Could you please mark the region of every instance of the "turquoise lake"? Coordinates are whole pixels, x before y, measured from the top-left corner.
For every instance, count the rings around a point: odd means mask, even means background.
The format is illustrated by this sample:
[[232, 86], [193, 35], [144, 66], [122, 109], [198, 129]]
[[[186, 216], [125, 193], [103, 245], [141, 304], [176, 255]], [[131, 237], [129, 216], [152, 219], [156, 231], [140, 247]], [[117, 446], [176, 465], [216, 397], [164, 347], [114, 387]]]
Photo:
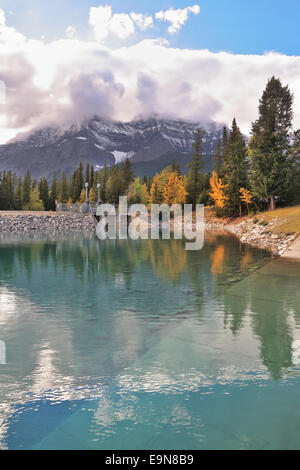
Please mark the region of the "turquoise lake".
[[0, 238], [0, 340], [6, 347], [6, 363], [0, 366], [0, 449], [7, 449], [231, 449], [300, 449], [300, 264], [273, 258], [269, 252], [242, 245], [236, 238], [207, 232], [204, 248], [200, 252], [186, 251], [184, 241], [177, 240], [135, 241], [101, 241], [93, 236], [76, 235], [36, 236], [31, 239], [13, 238], [2, 234]]

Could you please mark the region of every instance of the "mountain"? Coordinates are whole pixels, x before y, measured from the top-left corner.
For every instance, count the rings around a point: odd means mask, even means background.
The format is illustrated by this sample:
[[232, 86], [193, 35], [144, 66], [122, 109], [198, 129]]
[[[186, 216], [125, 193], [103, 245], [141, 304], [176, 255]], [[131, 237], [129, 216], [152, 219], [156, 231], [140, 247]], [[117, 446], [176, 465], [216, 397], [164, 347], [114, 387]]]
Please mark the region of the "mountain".
[[211, 158], [215, 151], [217, 141], [222, 132], [222, 126], [214, 123], [202, 126], [198, 123], [194, 123], [177, 120], [156, 119], [138, 120], [127, 123], [107, 121], [95, 118], [78, 127], [74, 126], [67, 130], [63, 130], [58, 127], [48, 128], [37, 130], [26, 136], [20, 136], [6, 144], [0, 146], [0, 171], [12, 170], [22, 177], [28, 169], [34, 178], [45, 176], [50, 177], [54, 170], [60, 175], [64, 169], [68, 175], [79, 165], [80, 161], [85, 165], [90, 162], [95, 168], [102, 168], [106, 160], [108, 166], [122, 163], [128, 156], [132, 163], [137, 175], [151, 175], [163, 168], [176, 158], [184, 170], [191, 157], [195, 130], [200, 127], [205, 127], [207, 132], [204, 141], [204, 151], [207, 169], [211, 169]]

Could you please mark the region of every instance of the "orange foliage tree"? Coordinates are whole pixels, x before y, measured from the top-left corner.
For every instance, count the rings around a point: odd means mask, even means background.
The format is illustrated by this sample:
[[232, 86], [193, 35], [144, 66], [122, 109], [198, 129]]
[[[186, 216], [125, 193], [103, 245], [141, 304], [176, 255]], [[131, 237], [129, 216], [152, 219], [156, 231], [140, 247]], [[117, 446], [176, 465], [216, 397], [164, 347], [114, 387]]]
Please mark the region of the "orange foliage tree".
[[175, 204], [184, 204], [186, 201], [187, 192], [186, 192], [182, 177], [177, 175], [176, 173], [171, 173], [169, 177], [168, 181], [164, 187], [163, 194], [163, 198], [165, 203], [170, 205]]
[[212, 176], [210, 180], [210, 184], [212, 191], [209, 193], [213, 200], [214, 200], [215, 206], [221, 209], [225, 208], [226, 201], [228, 201], [228, 197], [225, 192], [228, 187], [228, 185], [227, 184], [223, 184], [221, 178], [218, 177], [217, 173], [213, 171]]
[[250, 191], [244, 188], [240, 188], [240, 192], [241, 194], [240, 198], [242, 202], [244, 202], [247, 206], [248, 214], [249, 212], [249, 206], [252, 202], [253, 197]]

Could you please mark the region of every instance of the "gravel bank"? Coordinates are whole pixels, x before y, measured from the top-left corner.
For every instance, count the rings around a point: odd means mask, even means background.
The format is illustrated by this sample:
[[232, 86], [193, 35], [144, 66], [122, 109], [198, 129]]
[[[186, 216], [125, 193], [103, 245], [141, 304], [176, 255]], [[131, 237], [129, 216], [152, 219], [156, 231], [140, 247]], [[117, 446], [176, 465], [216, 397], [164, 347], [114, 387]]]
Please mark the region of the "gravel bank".
[[277, 223], [276, 219], [265, 226], [258, 223], [254, 223], [252, 219], [244, 219], [228, 223], [223, 221], [220, 218], [220, 221], [206, 221], [206, 229], [217, 231], [227, 231], [237, 236], [241, 242], [262, 248], [271, 250], [276, 255], [280, 256], [286, 251], [296, 238], [294, 234], [289, 235], [282, 233], [277, 233], [275, 230]]
[[[4, 234], [13, 233], [17, 234], [60, 233], [81, 233], [79, 232], [92, 233], [95, 231], [95, 224], [92, 215], [45, 213], [16, 213], [18, 212], [6, 213], [1, 212], [0, 215], [0, 234]], [[253, 219], [244, 218], [229, 222], [225, 220], [210, 217], [206, 217], [206, 221], [205, 226], [207, 230], [220, 231], [227, 231], [237, 236], [243, 243], [247, 243], [262, 248], [271, 250], [275, 255], [282, 255], [290, 246], [294, 241], [297, 235], [290, 235], [275, 232], [276, 224], [276, 218], [266, 226], [259, 223], [254, 223]]]
[[88, 215], [72, 214], [61, 215], [55, 214], [51, 215], [47, 214], [15, 214], [0, 214], [0, 232], [21, 232], [25, 233], [30, 232], [89, 232], [95, 230], [95, 225], [92, 216]]

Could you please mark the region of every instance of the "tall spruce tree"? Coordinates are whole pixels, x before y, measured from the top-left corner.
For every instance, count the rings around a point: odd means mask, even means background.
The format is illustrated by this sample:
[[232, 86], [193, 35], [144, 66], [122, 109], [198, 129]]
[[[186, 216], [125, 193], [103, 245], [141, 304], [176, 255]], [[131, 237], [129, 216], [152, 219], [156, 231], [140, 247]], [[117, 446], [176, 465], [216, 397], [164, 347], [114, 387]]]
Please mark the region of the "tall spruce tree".
[[119, 196], [123, 196], [127, 194], [123, 192], [124, 188], [124, 184], [123, 173], [122, 168], [119, 167], [115, 165], [114, 164], [111, 168], [109, 176], [106, 185], [106, 201], [110, 203], [118, 205], [119, 201]]
[[22, 186], [22, 178], [18, 178], [17, 183], [15, 188], [14, 201], [14, 206], [15, 210], [22, 210], [23, 206]]
[[178, 175], [176, 176], [180, 176], [181, 175], [180, 166], [176, 159], [173, 159], [172, 161], [171, 168], [172, 172], [176, 174]]
[[69, 191], [68, 182], [65, 171], [63, 171], [62, 176], [61, 183], [60, 202], [65, 203], [67, 203], [69, 199]]
[[14, 208], [14, 176], [11, 171], [7, 171], [9, 172], [5, 172], [1, 175], [0, 188], [0, 209], [6, 210], [10, 210]]
[[100, 182], [101, 184], [100, 197], [102, 202], [107, 202], [106, 195], [106, 187], [109, 175], [106, 161], [105, 161], [103, 170], [101, 174], [101, 178]]
[[240, 188], [248, 188], [248, 174], [249, 166], [246, 142], [237, 124], [236, 119], [233, 119], [232, 126], [227, 144], [225, 150], [225, 156], [223, 170], [223, 182], [227, 185], [226, 194], [229, 197], [226, 205], [226, 212], [231, 216], [241, 215], [241, 211]]
[[29, 203], [30, 199], [31, 189], [32, 183], [31, 176], [29, 171], [27, 171], [24, 177], [23, 184], [23, 206], [24, 206]]
[[56, 210], [56, 203], [58, 196], [58, 188], [57, 181], [56, 172], [54, 172], [50, 188], [49, 206], [49, 210], [54, 211]]
[[228, 140], [228, 130], [227, 126], [224, 126], [223, 129], [222, 134], [221, 151], [222, 156], [223, 160], [223, 162], [226, 156], [226, 151]]
[[216, 151], [213, 157], [213, 168], [219, 177], [221, 177], [221, 173], [223, 165], [222, 150], [222, 146], [221, 139], [218, 139], [217, 145], [216, 147]]
[[85, 176], [85, 183], [88, 183], [90, 187], [90, 166], [91, 165], [87, 164]]
[[38, 190], [39, 188], [39, 197], [42, 202], [43, 202], [44, 208], [45, 210], [49, 210], [49, 188], [47, 180], [44, 176], [40, 181], [39, 185]]
[[194, 152], [191, 163], [189, 165], [190, 170], [188, 174], [187, 181], [188, 202], [192, 204], [194, 208], [197, 203], [198, 195], [202, 192], [201, 183], [201, 173], [204, 168], [203, 143], [203, 139], [205, 135], [205, 129], [198, 129], [195, 133], [195, 140], [193, 146]]
[[93, 165], [91, 165], [90, 172], [90, 179], [89, 184], [90, 182], [90, 187], [94, 187], [96, 186], [96, 182], [95, 178], [94, 169]]
[[284, 87], [279, 79], [272, 77], [268, 82], [259, 104], [259, 119], [252, 124], [252, 137], [249, 147], [249, 151], [251, 159], [251, 183], [254, 193], [260, 200], [269, 199], [269, 207], [271, 210], [275, 209], [275, 201], [277, 196], [283, 200], [288, 190], [290, 172], [291, 168], [289, 159], [290, 141], [292, 126], [293, 113], [292, 108], [293, 100], [293, 96], [288, 87]]
[[121, 171], [122, 183], [122, 188], [121, 190], [123, 194], [119, 194], [122, 195], [126, 195], [130, 185], [134, 180], [134, 174], [132, 170], [132, 165], [129, 159], [127, 157], [124, 163], [123, 163]]
[[292, 172], [291, 173], [292, 183], [290, 187], [290, 202], [293, 204], [300, 204], [300, 129], [295, 131], [293, 137], [292, 147], [290, 155]]
[[72, 176], [72, 181], [71, 188], [72, 186], [71, 194], [72, 200], [74, 203], [80, 200], [80, 196], [83, 188], [84, 188], [84, 184], [83, 167], [81, 161], [79, 167], [75, 170]]

